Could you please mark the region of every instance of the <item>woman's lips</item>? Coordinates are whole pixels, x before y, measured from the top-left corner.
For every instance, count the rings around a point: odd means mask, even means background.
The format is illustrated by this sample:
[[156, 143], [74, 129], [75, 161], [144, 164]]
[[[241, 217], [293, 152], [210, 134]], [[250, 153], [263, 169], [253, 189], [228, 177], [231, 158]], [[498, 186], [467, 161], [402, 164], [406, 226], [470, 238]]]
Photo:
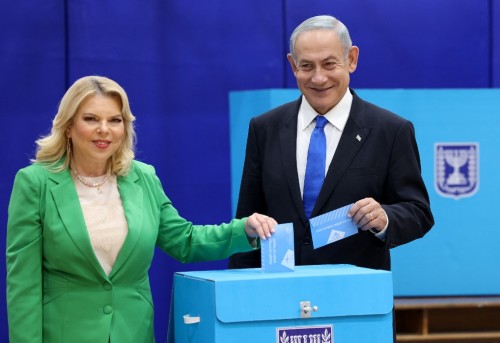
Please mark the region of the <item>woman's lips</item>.
[[97, 147], [102, 149], [107, 148], [110, 144], [111, 142], [109, 141], [101, 140], [98, 140], [94, 141], [94, 143]]

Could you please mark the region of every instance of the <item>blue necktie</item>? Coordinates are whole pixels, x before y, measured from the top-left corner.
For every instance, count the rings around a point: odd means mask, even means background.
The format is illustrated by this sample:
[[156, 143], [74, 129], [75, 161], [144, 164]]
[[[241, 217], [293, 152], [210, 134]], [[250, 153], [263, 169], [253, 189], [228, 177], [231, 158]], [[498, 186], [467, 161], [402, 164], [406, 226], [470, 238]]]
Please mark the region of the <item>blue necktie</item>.
[[321, 114], [316, 117], [316, 125], [311, 137], [309, 145], [306, 169], [304, 182], [303, 199], [303, 204], [307, 218], [309, 218], [313, 209], [323, 183], [325, 175], [326, 151], [326, 137], [323, 129], [328, 122]]

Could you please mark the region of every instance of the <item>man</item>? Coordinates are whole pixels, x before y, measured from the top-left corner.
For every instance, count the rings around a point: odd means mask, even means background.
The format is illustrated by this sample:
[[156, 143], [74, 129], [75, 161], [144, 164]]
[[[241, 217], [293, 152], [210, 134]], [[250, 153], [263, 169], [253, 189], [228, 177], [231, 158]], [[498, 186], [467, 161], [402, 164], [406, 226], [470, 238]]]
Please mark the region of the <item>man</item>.
[[[390, 270], [390, 249], [424, 236], [434, 224], [427, 191], [421, 176], [420, 159], [412, 123], [388, 111], [362, 100], [349, 86], [350, 74], [356, 70], [360, 49], [352, 44], [347, 28], [333, 16], [318, 16], [306, 20], [295, 29], [290, 38], [290, 52], [287, 56], [302, 95], [298, 100], [286, 104], [254, 118], [250, 122], [244, 167], [236, 216], [241, 217], [257, 212], [272, 216], [279, 223], [293, 222], [296, 265], [333, 264], [350, 264], [369, 268]], [[359, 228], [359, 233], [317, 249], [313, 247], [308, 219], [353, 203], [348, 214]], [[260, 267], [260, 251], [232, 255], [229, 261], [229, 268], [245, 268]], [[323, 137], [321, 145], [323, 164], [313, 167], [312, 156], [317, 137]], [[320, 173], [320, 180], [310, 178], [310, 172]], [[309, 190], [316, 183], [316, 190]]]

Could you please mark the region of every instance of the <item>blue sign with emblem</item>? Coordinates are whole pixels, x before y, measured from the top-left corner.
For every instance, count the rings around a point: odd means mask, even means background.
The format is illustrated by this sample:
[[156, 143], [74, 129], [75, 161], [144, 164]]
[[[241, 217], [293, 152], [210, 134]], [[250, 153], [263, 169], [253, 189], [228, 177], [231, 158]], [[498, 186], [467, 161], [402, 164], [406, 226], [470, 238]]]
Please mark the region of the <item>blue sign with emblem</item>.
[[[422, 176], [426, 184], [436, 225], [425, 237], [391, 250], [391, 267], [394, 274], [394, 291], [396, 296], [426, 296], [481, 295], [500, 294], [500, 273], [496, 272], [494, 261], [500, 260], [500, 250], [498, 246], [500, 231], [491, 221], [498, 201], [500, 160], [497, 155], [500, 142], [497, 128], [500, 124], [500, 89], [357, 89], [357, 94], [364, 99], [400, 115], [413, 123], [420, 155]], [[233, 198], [233, 208], [236, 208], [245, 152], [246, 137], [250, 118], [286, 102], [296, 100], [301, 93], [296, 89], [272, 89], [266, 90], [232, 92], [230, 96], [231, 118], [231, 155]]]

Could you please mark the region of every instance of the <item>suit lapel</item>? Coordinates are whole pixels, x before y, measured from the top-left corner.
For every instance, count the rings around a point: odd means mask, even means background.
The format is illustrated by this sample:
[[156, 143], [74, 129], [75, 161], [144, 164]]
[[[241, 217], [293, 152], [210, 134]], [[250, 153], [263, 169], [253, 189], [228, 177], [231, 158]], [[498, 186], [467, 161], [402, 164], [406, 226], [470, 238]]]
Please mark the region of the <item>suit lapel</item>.
[[298, 213], [300, 213], [300, 217], [305, 226], [307, 219], [305, 214], [298, 180], [296, 152], [298, 116], [298, 112], [301, 102], [301, 98], [295, 102], [295, 107], [291, 109], [280, 124], [279, 131], [279, 135], [283, 161], [284, 171], [290, 190], [292, 197], [292, 199]]
[[92, 248], [81, 206], [69, 169], [63, 172], [50, 174], [49, 178], [57, 184], [51, 188], [51, 193], [60, 216], [61, 220], [73, 242], [80, 252], [84, 256], [100, 275], [106, 277], [104, 272], [98, 261]]
[[119, 272], [134, 249], [143, 228], [143, 208], [144, 204], [143, 195], [143, 189], [136, 183], [139, 179], [139, 177], [133, 168], [132, 168], [128, 175], [123, 177], [118, 177], [118, 186], [128, 226], [128, 232], [127, 237], [114, 265], [111, 273], [109, 277], [111, 278]]
[[311, 216], [316, 216], [334, 191], [336, 186], [343, 176], [352, 162], [357, 153], [361, 148], [369, 135], [370, 129], [365, 122], [364, 113], [360, 108], [360, 99], [353, 93], [354, 97], [350, 115], [343, 132], [334, 156], [330, 165], [321, 190]]

